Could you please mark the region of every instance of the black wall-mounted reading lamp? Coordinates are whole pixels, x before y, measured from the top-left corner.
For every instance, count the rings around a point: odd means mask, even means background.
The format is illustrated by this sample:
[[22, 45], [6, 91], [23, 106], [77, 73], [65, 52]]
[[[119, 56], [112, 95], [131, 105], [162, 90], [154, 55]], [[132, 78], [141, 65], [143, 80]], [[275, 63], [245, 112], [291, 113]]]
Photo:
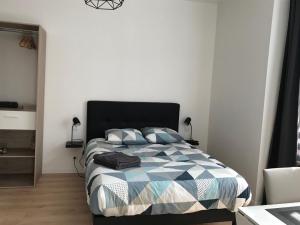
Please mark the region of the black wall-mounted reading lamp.
[[190, 126], [191, 127], [190, 138], [191, 139], [185, 141], [189, 143], [192, 145], [198, 146], [199, 145], [199, 141], [195, 140], [193, 140], [193, 129], [191, 121], [192, 121], [191, 118], [192, 117], [188, 117], [184, 120], [184, 124], [187, 126]]
[[184, 120], [184, 124], [187, 126], [190, 126], [191, 128], [190, 136], [190, 140], [194, 139], [192, 137], [192, 131], [193, 127], [192, 129], [191, 119], [192, 118], [188, 117]]
[[81, 124], [80, 120], [76, 117], [74, 117], [72, 121], [73, 121], [72, 130], [71, 135], [71, 139], [72, 143], [74, 141], [76, 141], [73, 137], [74, 127], [80, 126]]
[[83, 140], [79, 139], [74, 139], [73, 135], [74, 131], [74, 127], [80, 126], [81, 124], [80, 120], [76, 117], [75, 117], [72, 119], [73, 123], [71, 133], [71, 141], [66, 142], [66, 148], [79, 148], [83, 147]]

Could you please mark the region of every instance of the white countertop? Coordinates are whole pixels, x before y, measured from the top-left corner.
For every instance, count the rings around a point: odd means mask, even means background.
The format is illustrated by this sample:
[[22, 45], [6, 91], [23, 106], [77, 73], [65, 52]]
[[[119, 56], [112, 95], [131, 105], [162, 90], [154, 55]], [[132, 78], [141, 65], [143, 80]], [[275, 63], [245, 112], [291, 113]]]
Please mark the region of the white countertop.
[[[300, 202], [296, 203], [279, 204], [273, 205], [251, 206], [247, 207], [243, 207], [239, 208], [239, 213], [240, 213], [249, 219], [253, 224], [262, 225], [287, 225], [278, 219], [266, 210], [266, 209], [279, 208], [296, 207], [300, 207]], [[300, 225], [300, 220], [299, 223]]]

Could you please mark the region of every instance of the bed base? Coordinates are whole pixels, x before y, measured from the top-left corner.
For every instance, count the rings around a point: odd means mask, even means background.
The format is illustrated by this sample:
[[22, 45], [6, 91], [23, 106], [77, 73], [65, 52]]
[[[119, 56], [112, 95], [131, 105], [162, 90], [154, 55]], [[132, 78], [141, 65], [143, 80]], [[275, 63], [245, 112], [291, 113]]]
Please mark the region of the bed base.
[[213, 209], [211, 210], [207, 210], [189, 214], [183, 214], [181, 215], [177, 214], [155, 215], [141, 215], [133, 216], [113, 217], [109, 217], [99, 216], [93, 215], [93, 225], [198, 225], [203, 223], [224, 222], [228, 221], [235, 225], [236, 225], [235, 213], [229, 211], [225, 209]]

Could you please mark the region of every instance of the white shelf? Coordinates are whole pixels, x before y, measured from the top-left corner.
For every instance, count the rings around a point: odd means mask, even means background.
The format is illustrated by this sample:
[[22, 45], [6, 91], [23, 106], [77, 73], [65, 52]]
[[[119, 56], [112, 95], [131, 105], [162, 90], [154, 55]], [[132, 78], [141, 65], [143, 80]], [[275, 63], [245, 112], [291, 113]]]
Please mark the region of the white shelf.
[[22, 111], [4, 110], [0, 110], [0, 130], [35, 130], [35, 127], [36, 113], [31, 111]]

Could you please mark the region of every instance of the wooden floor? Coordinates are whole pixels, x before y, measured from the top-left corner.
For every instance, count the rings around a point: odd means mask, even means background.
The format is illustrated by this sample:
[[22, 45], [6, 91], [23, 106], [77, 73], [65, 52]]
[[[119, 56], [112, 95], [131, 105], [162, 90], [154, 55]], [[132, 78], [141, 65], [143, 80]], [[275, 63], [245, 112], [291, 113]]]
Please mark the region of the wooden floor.
[[[84, 188], [84, 179], [69, 173], [68, 175], [43, 175], [35, 189], [30, 188], [12, 189], [0, 189], [0, 225], [91, 225], [91, 216], [86, 203], [86, 198]], [[228, 225], [232, 223], [220, 223], [217, 225]]]

